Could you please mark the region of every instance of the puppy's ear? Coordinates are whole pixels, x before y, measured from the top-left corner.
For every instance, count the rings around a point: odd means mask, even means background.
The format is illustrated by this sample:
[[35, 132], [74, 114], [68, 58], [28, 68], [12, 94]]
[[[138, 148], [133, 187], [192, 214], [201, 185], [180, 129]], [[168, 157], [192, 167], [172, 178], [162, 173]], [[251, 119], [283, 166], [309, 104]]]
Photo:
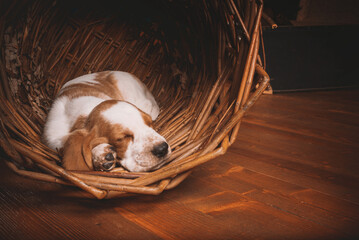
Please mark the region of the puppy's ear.
[[88, 134], [84, 139], [82, 146], [82, 154], [85, 162], [88, 167], [92, 170], [95, 168], [93, 168], [92, 155], [92, 149], [98, 145], [102, 143], [108, 143], [108, 139], [104, 137], [98, 137], [98, 133], [97, 126], [94, 126]]
[[66, 141], [63, 148], [63, 154], [62, 165], [65, 169], [70, 170], [93, 170], [85, 163], [82, 151], [83, 142], [89, 134], [88, 131], [87, 131], [83, 129], [82, 129], [72, 132]]

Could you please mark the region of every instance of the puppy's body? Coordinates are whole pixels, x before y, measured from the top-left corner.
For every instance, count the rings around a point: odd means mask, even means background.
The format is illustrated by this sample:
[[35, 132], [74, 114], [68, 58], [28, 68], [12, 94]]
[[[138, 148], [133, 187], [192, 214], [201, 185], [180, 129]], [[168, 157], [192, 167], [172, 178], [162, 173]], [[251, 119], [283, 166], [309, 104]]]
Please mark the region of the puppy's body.
[[129, 73], [116, 71], [110, 72], [104, 72], [85, 75], [72, 80], [64, 84], [53, 104], [46, 123], [44, 131], [45, 140], [50, 148], [55, 149], [61, 149], [68, 134], [74, 130], [82, 127], [81, 125], [93, 109], [99, 104], [104, 101], [113, 99], [125, 101], [131, 103], [144, 112], [151, 116], [152, 120], [156, 119], [159, 113], [159, 108], [154, 98], [142, 82]]
[[[63, 86], [54, 102], [47, 119], [44, 130], [44, 138], [48, 146], [53, 149], [73, 148], [72, 150], [64, 149], [64, 166], [70, 168], [78, 170], [84, 170], [83, 163], [78, 164], [82, 166], [78, 168], [76, 162], [82, 159], [71, 160], [71, 156], [66, 156], [66, 152], [75, 152], [78, 148], [82, 156], [86, 155], [83, 147], [75, 147], [76, 143], [82, 146], [84, 141], [91, 142], [95, 138], [107, 139], [103, 141], [96, 141], [96, 144], [107, 143], [115, 147], [117, 155], [122, 164], [131, 171], [147, 171], [152, 169], [168, 155], [170, 151], [169, 147], [160, 154], [155, 155], [153, 149], [166, 142], [164, 138], [152, 129], [151, 124], [157, 117], [159, 113], [159, 108], [154, 98], [144, 84], [133, 75], [125, 72], [109, 71], [81, 76], [68, 82]], [[86, 163], [89, 169], [94, 168], [88, 159]]]

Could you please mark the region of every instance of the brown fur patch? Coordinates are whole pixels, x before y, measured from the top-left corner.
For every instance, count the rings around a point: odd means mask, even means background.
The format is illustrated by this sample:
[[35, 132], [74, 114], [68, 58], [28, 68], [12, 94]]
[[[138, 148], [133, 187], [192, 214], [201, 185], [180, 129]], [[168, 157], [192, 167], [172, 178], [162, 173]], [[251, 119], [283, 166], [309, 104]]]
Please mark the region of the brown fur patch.
[[133, 141], [134, 137], [133, 133], [129, 130], [127, 130], [123, 129], [121, 125], [117, 124], [115, 124], [110, 126], [110, 130], [112, 134], [110, 135], [109, 140], [110, 144], [114, 146], [116, 150], [117, 155], [120, 159], [124, 158], [124, 155], [130, 142]]
[[101, 113], [117, 103], [117, 100], [107, 100], [96, 106], [88, 117], [86, 124], [86, 128], [89, 130], [96, 126], [97, 126], [98, 130], [98, 137], [104, 137], [108, 138], [108, 143], [115, 147], [118, 158], [123, 158], [128, 145], [133, 139], [133, 134], [130, 130], [124, 129], [121, 125], [117, 124], [111, 124], [101, 116]]
[[144, 112], [141, 111], [141, 114], [144, 121], [146, 125], [152, 128], [153, 128], [153, 124], [152, 119], [149, 115]]
[[98, 125], [98, 127], [101, 127], [109, 124], [101, 117], [101, 113], [114, 105], [118, 103], [118, 100], [107, 100], [99, 104], [95, 107], [87, 118], [87, 120], [85, 126], [87, 129], [91, 129], [92, 128], [96, 125]]
[[85, 130], [79, 130], [72, 132], [65, 143], [63, 149], [63, 154], [62, 165], [65, 169], [70, 170], [92, 170], [86, 163], [84, 159], [84, 157], [82, 153], [82, 147], [85, 139], [88, 134], [89, 133]]
[[83, 116], [79, 116], [73, 125], [70, 131], [71, 132], [75, 131], [75, 130], [84, 128], [85, 126], [86, 121], [87, 117], [82, 115]]
[[83, 96], [92, 96], [101, 98], [105, 99], [106, 97], [109, 98], [119, 100], [123, 100], [123, 97], [116, 84], [116, 80], [113, 78], [113, 74], [110, 72], [101, 72], [96, 74], [95, 81], [98, 83], [80, 83], [72, 84], [62, 89], [61, 94], [57, 97], [66, 96], [72, 99], [77, 98]]

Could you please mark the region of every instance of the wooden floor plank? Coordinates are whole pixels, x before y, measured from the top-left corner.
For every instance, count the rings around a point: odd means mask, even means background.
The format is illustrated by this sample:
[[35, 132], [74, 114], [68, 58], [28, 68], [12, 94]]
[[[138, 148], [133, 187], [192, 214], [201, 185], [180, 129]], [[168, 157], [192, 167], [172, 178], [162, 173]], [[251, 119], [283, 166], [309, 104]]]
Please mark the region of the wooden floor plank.
[[[41, 232], [43, 237], [47, 239], [64, 237], [74, 239], [91, 239], [91, 236], [87, 230], [77, 225], [72, 221], [63, 216], [64, 219], [60, 219], [58, 215], [52, 211], [47, 211], [39, 206], [35, 208], [26, 201], [25, 197], [32, 197], [21, 194], [13, 194], [13, 192], [2, 188], [0, 197], [1, 207], [0, 218], [3, 223], [13, 220], [12, 224], [6, 223], [9, 228], [3, 235], [15, 237], [15, 239], [35, 239], [37, 235], [37, 232]], [[13, 219], [8, 215], [14, 215]]]
[[254, 106], [254, 109], [260, 107], [261, 111], [252, 111], [249, 115], [255, 116], [259, 115], [263, 116], [267, 116], [271, 115], [271, 117], [276, 118], [287, 116], [290, 117], [296, 115], [303, 118], [304, 121], [313, 119], [321, 121], [324, 117], [327, 121], [329, 116], [330, 121], [335, 123], [358, 126], [358, 122], [352, 117], [359, 116], [359, 106], [356, 94], [351, 95], [352, 101], [345, 103], [341, 103], [340, 99], [333, 99], [333, 97], [326, 99], [321, 99], [317, 97], [313, 97], [313, 94], [308, 95], [308, 93], [295, 93], [291, 94], [277, 95], [273, 98], [267, 96], [263, 96], [264, 99]]
[[[245, 196], [252, 192], [263, 191], [268, 191], [275, 192], [280, 196], [294, 197], [296, 202], [298, 201], [304, 204], [313, 206], [320, 209], [323, 209], [336, 215], [346, 218], [352, 219], [359, 223], [359, 205], [314, 190], [301, 187], [288, 182], [255, 172], [245, 168], [241, 168], [232, 164], [232, 165], [225, 162], [227, 158], [225, 156], [218, 159], [201, 167], [201, 171], [195, 173], [193, 177], [198, 177], [200, 181], [204, 181], [213, 185], [218, 185], [223, 189], [235, 191], [242, 194]], [[217, 165], [227, 165], [233, 167], [227, 167], [227, 172], [218, 174], [211, 173], [210, 177], [204, 178], [204, 173], [214, 172]]]
[[[338, 231], [330, 226], [321, 226], [324, 224], [316, 218], [312, 219], [307, 216], [302, 216], [295, 212], [289, 212], [288, 209], [282, 209], [273, 204], [252, 197], [253, 192], [257, 192], [257, 190], [250, 191], [243, 194], [230, 190], [226, 190], [227, 186], [222, 184], [222, 179], [218, 179], [218, 186], [207, 182], [207, 179], [203, 181], [203, 189], [217, 188], [216, 193], [209, 195], [205, 194], [203, 198], [195, 198], [189, 199], [185, 202], [186, 206], [195, 209], [212, 216], [221, 222], [225, 220], [231, 227], [232, 231], [236, 231], [240, 230], [242, 236], [249, 239], [258, 237], [257, 233], [269, 236], [275, 236], [279, 228], [288, 236], [295, 235], [299, 236], [302, 234], [314, 234], [311, 232], [330, 232], [331, 236], [345, 236], [340, 227]], [[229, 215], [234, 219], [227, 218], [228, 212], [234, 212], [239, 215], [243, 216], [243, 219], [251, 219], [251, 227], [243, 227], [244, 221], [239, 222], [236, 216]], [[255, 214], [251, 213], [247, 216], [248, 212], [248, 208], [254, 211], [261, 211], [260, 220], [252, 220]], [[296, 200], [292, 199], [284, 203], [284, 205], [295, 205], [290, 201], [300, 202]], [[263, 225], [264, 221], [266, 226], [266, 231], [259, 230]], [[212, 191], [200, 189], [201, 192], [210, 192]], [[170, 194], [164, 194], [168, 197], [174, 197]], [[183, 202], [183, 200], [180, 196], [177, 200]], [[320, 214], [327, 211], [320, 209]], [[314, 237], [323, 237], [321, 234]], [[242, 185], [238, 181], [236, 185]]]
[[[305, 161], [297, 161], [292, 158], [287, 158], [279, 155], [275, 153], [271, 154], [272, 150], [268, 151], [264, 150], [264, 148], [259, 148], [260, 154], [256, 149], [252, 149], [246, 148], [245, 144], [242, 144], [238, 149], [244, 161], [249, 158], [255, 157], [255, 159], [261, 162], [265, 163], [269, 165], [273, 165], [277, 168], [284, 169], [289, 172], [295, 172], [299, 175], [308, 178], [308, 182], [311, 179], [316, 182], [326, 184], [327, 182], [333, 185], [339, 185], [348, 188], [348, 191], [352, 191], [353, 193], [358, 194], [359, 185], [359, 181], [358, 177], [354, 175], [355, 171], [351, 171], [350, 174], [340, 171], [333, 170], [333, 167], [329, 167], [329, 163], [306, 164]], [[238, 154], [234, 153], [233, 152], [234, 156], [230, 155], [232, 160], [236, 161]], [[347, 164], [350, 166], [354, 166], [357, 164]], [[313, 158], [308, 159], [313, 161]]]
[[[269, 96], [262, 96], [265, 100], [260, 102], [252, 108], [254, 109], [245, 119], [245, 121], [275, 129], [281, 131], [286, 131], [298, 134], [314, 137], [321, 139], [338, 143], [342, 143], [356, 145], [359, 139], [358, 133], [359, 129], [358, 124], [356, 123], [347, 124], [333, 120], [334, 116], [340, 116], [343, 118], [343, 114], [331, 111], [337, 109], [330, 106], [334, 104], [336, 99], [331, 99], [331, 102], [321, 101], [316, 104], [321, 104], [318, 107], [311, 110], [310, 105], [315, 104], [314, 101], [303, 106], [294, 104], [292, 102], [288, 103], [293, 96], [287, 95], [277, 95], [278, 97], [269, 99], [270, 103], [266, 101]], [[359, 110], [355, 107], [358, 100], [356, 98], [350, 103], [350, 107], [346, 112], [354, 114], [358, 114]], [[304, 96], [297, 93], [296, 96], [304, 101]], [[355, 122], [353, 118], [350, 121]], [[290, 104], [283, 108], [286, 104]], [[260, 111], [255, 110], [260, 109]]]
[[220, 211], [216, 211], [209, 213], [217, 219], [220, 220], [238, 230], [245, 233], [245, 237], [251, 238], [270, 239], [338, 239], [338, 233], [329, 229], [302, 219], [287, 213], [261, 203], [257, 201], [249, 201], [245, 204], [231, 208], [227, 208]]
[[356, 157], [357, 151], [355, 147], [343, 144], [339, 144], [321, 140], [315, 138], [284, 132], [276, 131], [270, 128], [259, 126], [245, 122], [241, 125], [244, 127], [240, 130], [240, 140], [231, 147], [229, 151], [234, 152], [241, 152], [240, 147], [241, 149], [245, 148], [275, 157], [285, 158], [289, 161], [308, 165], [312, 167], [339, 174], [347, 175], [358, 178], [356, 169], [359, 169], [359, 162], [351, 160]]
[[310, 205], [327, 210], [343, 217], [348, 218], [354, 220], [359, 224], [359, 206], [350, 202], [344, 201], [340, 199], [315, 191], [311, 189], [307, 189], [305, 190], [296, 192], [290, 195], [304, 203]]
[[338, 237], [348, 238], [357, 234], [358, 221], [353, 220], [339, 214], [335, 214], [326, 210], [326, 206], [321, 207], [317, 207], [303, 203], [303, 202], [287, 196], [281, 195], [276, 192], [272, 192], [267, 190], [262, 190], [260, 191], [253, 191], [246, 194], [248, 198], [259, 201], [268, 205], [272, 207], [296, 216], [299, 218], [309, 221], [316, 225], [317, 224], [331, 230], [335, 230], [334, 234]]
[[164, 196], [156, 199], [152, 197], [145, 197], [124, 203], [119, 207], [114, 209], [120, 214], [138, 225], [164, 239], [210, 239], [214, 236], [219, 236], [219, 239], [235, 239], [240, 237], [241, 233], [232, 231], [231, 225], [226, 225], [210, 216], [203, 213], [197, 210], [189, 208], [185, 204], [170, 200]]
[[[300, 193], [305, 192], [305, 190], [297, 186], [250, 171], [245, 168], [238, 172], [230, 170], [226, 173], [222, 175], [217, 174], [203, 180], [220, 188], [224, 191], [228, 190], [237, 191], [236, 186], [247, 185], [249, 181], [254, 188], [253, 190], [240, 193], [237, 198], [242, 200], [234, 203], [229, 200], [223, 201], [223, 206], [219, 209], [227, 209], [232, 206], [236, 208], [236, 204], [248, 201], [265, 204], [274, 210], [273, 216], [276, 216], [276, 212], [280, 211], [301, 219], [305, 223], [303, 232], [310, 231], [318, 225], [325, 227], [327, 231], [331, 231], [336, 237], [345, 236], [349, 237], [358, 233], [355, 227], [359, 222], [355, 219], [347, 218], [354, 213], [344, 212], [333, 205], [333, 198], [326, 196], [327, 201], [317, 205], [309, 204], [300, 197]], [[200, 207], [207, 209], [211, 209], [212, 205], [210, 199], [212, 196], [210, 196], [197, 203]], [[352, 210], [359, 207], [351, 205], [350, 207]], [[338, 219], [341, 219], [340, 223], [338, 225]], [[227, 208], [226, 202], [230, 203]], [[216, 207], [214, 207], [213, 211], [216, 211]], [[218, 194], [214, 194], [213, 196], [218, 196]], [[289, 225], [289, 223], [281, 223]], [[207, 182], [206, 186], [210, 185]], [[222, 191], [222, 194], [227, 193]], [[308, 220], [312, 223], [307, 223]]]
[[[279, 131], [284, 131], [307, 136], [333, 142], [333, 143], [344, 144], [355, 146], [358, 140], [358, 136], [357, 133], [359, 128], [355, 127], [354, 129], [350, 126], [343, 126], [336, 124], [327, 124], [327, 128], [323, 126], [323, 121], [314, 122], [300, 120], [297, 116], [292, 116], [293, 119], [291, 119], [287, 116], [285, 120], [281, 119], [276, 119], [268, 117], [260, 116], [252, 116], [248, 117], [246, 121], [254, 124], [267, 127], [272, 128]], [[345, 134], [341, 135], [342, 131], [345, 131]], [[327, 131], [329, 127], [331, 130]]]
[[285, 168], [276, 164], [277, 158], [273, 158], [256, 153], [253, 152], [253, 155], [249, 157], [242, 154], [228, 153], [227, 156], [230, 160], [250, 170], [285, 181], [300, 186], [304, 188], [310, 188], [348, 201], [355, 203], [359, 203], [359, 194], [357, 190], [352, 188], [351, 185], [356, 184], [352, 182], [347, 182], [348, 185], [338, 184], [336, 182], [321, 178], [321, 175], [317, 178], [313, 175], [309, 175], [305, 172], [296, 171], [292, 169]]

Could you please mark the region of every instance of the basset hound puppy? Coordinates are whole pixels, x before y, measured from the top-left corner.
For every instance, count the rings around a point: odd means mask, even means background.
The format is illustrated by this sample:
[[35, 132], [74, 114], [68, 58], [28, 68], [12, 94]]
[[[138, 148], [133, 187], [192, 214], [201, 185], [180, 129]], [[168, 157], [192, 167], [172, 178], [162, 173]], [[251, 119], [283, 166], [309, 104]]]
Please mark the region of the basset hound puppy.
[[70, 170], [101, 170], [108, 171], [114, 168], [117, 163], [129, 171], [138, 172], [158, 169], [168, 161], [171, 150], [164, 137], [155, 131], [152, 126], [152, 122], [159, 116], [159, 108], [153, 96], [143, 83], [132, 74], [118, 71], [107, 71], [82, 76], [65, 83], [58, 94], [50, 110], [45, 124], [43, 136], [45, 142], [49, 147], [62, 153], [63, 157], [62, 163], [64, 168]]

